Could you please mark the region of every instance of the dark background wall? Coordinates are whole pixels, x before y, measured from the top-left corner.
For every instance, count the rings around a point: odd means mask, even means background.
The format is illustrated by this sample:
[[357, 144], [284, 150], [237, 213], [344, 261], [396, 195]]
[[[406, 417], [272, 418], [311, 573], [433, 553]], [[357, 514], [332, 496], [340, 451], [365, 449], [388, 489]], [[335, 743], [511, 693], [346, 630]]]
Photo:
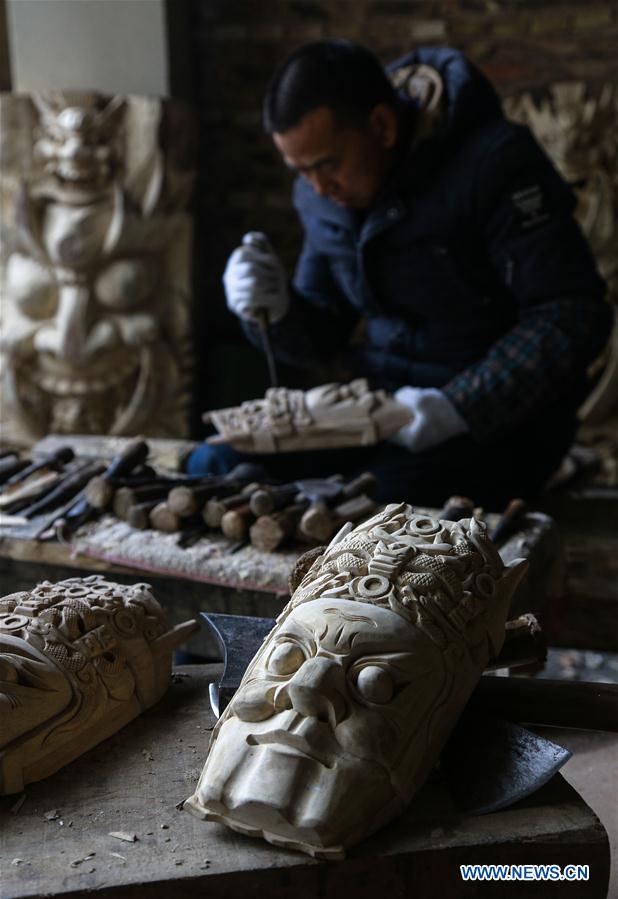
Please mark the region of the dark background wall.
[[262, 96], [273, 69], [296, 45], [326, 37], [346, 37], [367, 44], [385, 63], [417, 45], [449, 44], [465, 51], [494, 82], [504, 97], [528, 88], [537, 93], [554, 81], [583, 80], [593, 87], [607, 81], [618, 82], [618, 3], [593, 0], [453, 0], [235, 0], [190, 0], [170, 5], [172, 53], [179, 76], [175, 92], [191, 96], [198, 109], [200, 137], [199, 179], [196, 200], [196, 340], [199, 358], [197, 407], [201, 409], [260, 395], [266, 385], [265, 365], [257, 352], [248, 347], [234, 318], [226, 312], [221, 282], [225, 261], [247, 229], [266, 230], [291, 271], [300, 242], [300, 231], [289, 203], [291, 181], [260, 125]]
[[0, 91], [9, 91], [11, 88], [11, 82], [10, 63], [5, 0], [0, 0]]

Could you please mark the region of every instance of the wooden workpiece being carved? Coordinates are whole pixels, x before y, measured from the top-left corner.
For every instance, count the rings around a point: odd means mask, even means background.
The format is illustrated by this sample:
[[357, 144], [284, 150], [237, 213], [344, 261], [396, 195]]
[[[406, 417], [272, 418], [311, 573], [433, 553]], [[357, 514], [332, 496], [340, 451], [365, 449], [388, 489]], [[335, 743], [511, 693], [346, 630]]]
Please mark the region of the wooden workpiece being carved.
[[0, 422], [4, 439], [27, 444], [49, 432], [182, 437], [188, 432], [189, 387], [191, 378], [190, 285], [191, 221], [187, 208], [192, 189], [192, 122], [178, 103], [157, 98], [64, 91], [3, 96], [0, 111], [0, 203], [4, 223], [0, 239], [1, 348], [0, 367], [3, 398]]
[[384, 390], [370, 391], [367, 380], [360, 378], [345, 384], [331, 383], [305, 391], [282, 388], [270, 388], [263, 399], [244, 402], [241, 406], [207, 412], [203, 419], [213, 424], [219, 433], [207, 441], [214, 444], [227, 443], [243, 452], [283, 452], [373, 444], [390, 436], [410, 421], [410, 412]]
[[209, 755], [195, 792], [184, 806], [199, 817], [226, 824], [234, 830], [324, 859], [341, 858], [346, 850], [399, 815], [425, 781], [489, 660], [498, 654], [504, 641], [505, 623], [511, 597], [528, 564], [519, 559], [505, 566], [483, 525], [470, 518], [454, 523], [415, 513], [408, 504], [394, 504], [357, 527], [346, 525], [316, 559], [315, 552], [296, 571], [293, 596], [249, 666], [238, 690], [213, 732]]
[[161, 698], [169, 685], [173, 651], [200, 627], [196, 621], [187, 621], [170, 629], [160, 606], [151, 594], [149, 584], [121, 585], [95, 575], [55, 583], [43, 582], [30, 591], [22, 591], [0, 599], [0, 794], [19, 792], [28, 783], [46, 778], [115, 732]]

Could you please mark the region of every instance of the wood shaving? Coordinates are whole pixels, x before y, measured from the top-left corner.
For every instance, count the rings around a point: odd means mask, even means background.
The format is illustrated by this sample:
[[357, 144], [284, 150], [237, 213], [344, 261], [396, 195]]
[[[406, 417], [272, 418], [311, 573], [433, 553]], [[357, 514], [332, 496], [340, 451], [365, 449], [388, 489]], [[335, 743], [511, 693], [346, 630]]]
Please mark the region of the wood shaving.
[[135, 833], [116, 831], [118, 832], [110, 832], [107, 834], [111, 837], [127, 842], [133, 843], [138, 841], [138, 837]]
[[[89, 860], [96, 856], [96, 852], [92, 852], [82, 858], [76, 859], [70, 862], [70, 867], [75, 868], [79, 866], [84, 862]], [[94, 870], [96, 869], [91, 869]]]
[[24, 791], [21, 795], [11, 808], [9, 812], [13, 815], [17, 815], [24, 803], [26, 799], [26, 795]]

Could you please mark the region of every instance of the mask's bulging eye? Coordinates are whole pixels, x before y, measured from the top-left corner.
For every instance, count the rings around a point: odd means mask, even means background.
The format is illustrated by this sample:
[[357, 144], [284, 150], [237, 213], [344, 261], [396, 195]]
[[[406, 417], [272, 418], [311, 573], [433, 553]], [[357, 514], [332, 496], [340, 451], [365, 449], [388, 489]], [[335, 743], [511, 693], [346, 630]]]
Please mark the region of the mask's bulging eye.
[[302, 650], [296, 643], [286, 642], [280, 644], [275, 648], [268, 661], [268, 669], [273, 673], [279, 675], [287, 675], [296, 672], [301, 666], [305, 660], [305, 655]]
[[358, 691], [363, 698], [371, 702], [383, 704], [389, 702], [393, 695], [394, 689], [393, 681], [389, 673], [383, 668], [373, 665], [369, 665], [361, 669], [358, 675], [356, 685]]

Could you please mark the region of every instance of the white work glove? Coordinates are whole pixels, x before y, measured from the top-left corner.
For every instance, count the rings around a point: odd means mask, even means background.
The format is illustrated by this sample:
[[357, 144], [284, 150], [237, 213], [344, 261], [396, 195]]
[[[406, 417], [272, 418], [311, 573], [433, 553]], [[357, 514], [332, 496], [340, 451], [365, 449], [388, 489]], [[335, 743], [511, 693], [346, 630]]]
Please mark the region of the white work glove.
[[238, 247], [230, 256], [225, 269], [223, 280], [228, 308], [240, 318], [249, 321], [257, 321], [258, 311], [263, 310], [267, 313], [268, 323], [275, 323], [284, 317], [287, 312], [289, 304], [289, 297], [285, 272], [266, 235], [260, 232], [249, 232], [242, 238], [242, 246]]
[[469, 431], [467, 424], [443, 392], [435, 388], [419, 388], [404, 386], [396, 391], [394, 396], [397, 401], [409, 409], [413, 416], [412, 421], [394, 434], [389, 440], [412, 452], [418, 452], [426, 450], [455, 436]]

